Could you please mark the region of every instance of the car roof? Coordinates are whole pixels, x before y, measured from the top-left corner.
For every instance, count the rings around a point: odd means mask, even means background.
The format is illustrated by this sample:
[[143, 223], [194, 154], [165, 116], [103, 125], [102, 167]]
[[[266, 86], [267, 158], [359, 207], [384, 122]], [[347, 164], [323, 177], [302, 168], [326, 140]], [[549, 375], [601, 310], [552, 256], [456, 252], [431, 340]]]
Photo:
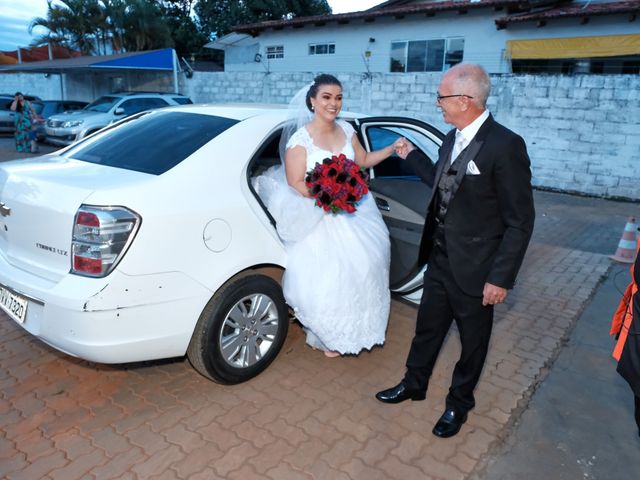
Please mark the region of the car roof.
[[46, 103], [87, 103], [86, 101], [72, 100], [59, 100], [55, 99], [57, 100], [41, 100], [41, 102]]
[[185, 97], [185, 95], [179, 93], [173, 92], [144, 91], [130, 91], [126, 92], [120, 92], [108, 93], [101, 96], [125, 97], [140, 95], [143, 96], [153, 95], [166, 96], [174, 96]]
[[[241, 121], [252, 117], [265, 115], [274, 117], [280, 121], [285, 121], [290, 115], [288, 106], [283, 104], [238, 103], [227, 103], [223, 104], [195, 104], [167, 107], [174, 111], [181, 111], [191, 113], [220, 116]], [[342, 111], [339, 117], [346, 120], [361, 116], [352, 112], [348, 112]]]
[[284, 120], [287, 110], [286, 105], [266, 104], [243, 104], [239, 103], [235, 104], [195, 104], [183, 105], [175, 107], [171, 107], [172, 110], [193, 113], [219, 116], [238, 120], [242, 120], [259, 115], [270, 115], [281, 116]]

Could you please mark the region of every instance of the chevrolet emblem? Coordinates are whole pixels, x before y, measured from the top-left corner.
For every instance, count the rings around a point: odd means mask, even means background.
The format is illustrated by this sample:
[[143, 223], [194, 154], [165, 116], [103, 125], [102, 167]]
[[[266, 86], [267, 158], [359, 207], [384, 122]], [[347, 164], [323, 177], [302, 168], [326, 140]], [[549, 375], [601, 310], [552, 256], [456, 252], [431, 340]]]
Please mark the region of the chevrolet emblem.
[[2, 215], [4, 217], [9, 216], [11, 213], [11, 209], [4, 204], [5, 203], [0, 202], [0, 215]]

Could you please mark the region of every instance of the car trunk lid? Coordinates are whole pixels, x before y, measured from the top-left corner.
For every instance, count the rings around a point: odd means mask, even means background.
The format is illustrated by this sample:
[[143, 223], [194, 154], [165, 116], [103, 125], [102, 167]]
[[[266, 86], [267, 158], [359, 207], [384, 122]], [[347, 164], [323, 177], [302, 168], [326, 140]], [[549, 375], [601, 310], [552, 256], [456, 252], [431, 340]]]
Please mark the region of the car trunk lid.
[[131, 172], [70, 159], [63, 157], [50, 156], [37, 159], [8, 162], [0, 167], [0, 253], [14, 266], [44, 278], [55, 281], [70, 271], [71, 246], [74, 218], [79, 207], [96, 188], [106, 188], [117, 185], [119, 181], [125, 183]]

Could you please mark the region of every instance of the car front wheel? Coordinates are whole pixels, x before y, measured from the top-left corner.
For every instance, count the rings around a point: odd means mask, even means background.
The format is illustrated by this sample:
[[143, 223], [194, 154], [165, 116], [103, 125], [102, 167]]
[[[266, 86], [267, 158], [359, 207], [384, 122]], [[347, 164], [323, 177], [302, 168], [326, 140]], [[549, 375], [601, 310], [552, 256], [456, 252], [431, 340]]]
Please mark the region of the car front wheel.
[[250, 275], [231, 281], [216, 292], [203, 311], [198, 321], [186, 355], [195, 369], [204, 376], [219, 383], [228, 384], [236, 384], [249, 380], [261, 372], [275, 359], [285, 340], [288, 329], [288, 310], [279, 284], [271, 278], [263, 275]]

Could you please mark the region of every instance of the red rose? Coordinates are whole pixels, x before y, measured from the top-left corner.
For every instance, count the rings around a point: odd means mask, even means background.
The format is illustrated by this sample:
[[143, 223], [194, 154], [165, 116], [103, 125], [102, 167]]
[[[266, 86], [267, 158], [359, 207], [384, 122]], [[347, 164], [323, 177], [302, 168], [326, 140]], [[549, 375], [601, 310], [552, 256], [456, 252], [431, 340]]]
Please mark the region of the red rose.
[[312, 197], [316, 199], [316, 205], [322, 208], [327, 212], [338, 213], [342, 212], [351, 213], [357, 211], [357, 204], [368, 191], [368, 176], [367, 172], [343, 154], [323, 159], [322, 163], [317, 163], [314, 168], [307, 172], [305, 179], [305, 183]]

